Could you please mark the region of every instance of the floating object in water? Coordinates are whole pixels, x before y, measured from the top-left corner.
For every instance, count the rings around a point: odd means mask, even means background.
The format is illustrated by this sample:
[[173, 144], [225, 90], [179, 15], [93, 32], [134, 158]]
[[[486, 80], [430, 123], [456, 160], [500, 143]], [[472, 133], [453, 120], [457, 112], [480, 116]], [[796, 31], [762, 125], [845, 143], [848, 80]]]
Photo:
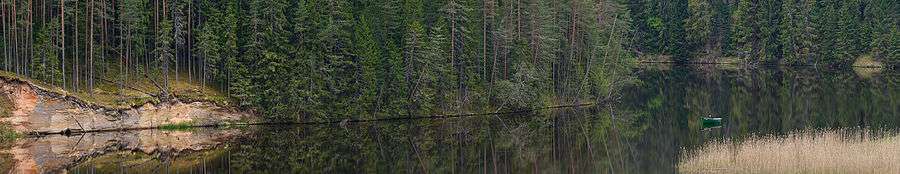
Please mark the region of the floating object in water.
[[708, 128], [712, 127], [721, 126], [722, 124], [722, 118], [708, 117], [701, 117], [701, 121], [703, 129], [704, 128]]
[[702, 120], [704, 124], [713, 123], [720, 123], [722, 122], [722, 118], [715, 118], [707, 117], [703, 117]]

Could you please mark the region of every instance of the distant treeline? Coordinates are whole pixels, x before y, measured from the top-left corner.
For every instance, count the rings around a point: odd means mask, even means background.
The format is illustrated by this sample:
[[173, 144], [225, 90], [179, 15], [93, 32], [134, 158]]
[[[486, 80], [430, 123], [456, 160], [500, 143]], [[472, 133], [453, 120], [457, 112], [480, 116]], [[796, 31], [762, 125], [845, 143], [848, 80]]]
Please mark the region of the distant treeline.
[[892, 0], [632, 0], [627, 3], [634, 20], [633, 25], [635, 32], [635, 49], [637, 53], [671, 55], [679, 61], [711, 61], [728, 57], [736, 57], [749, 63], [768, 63], [814, 65], [851, 65], [858, 57], [867, 57], [891, 65], [900, 64], [900, 1]]

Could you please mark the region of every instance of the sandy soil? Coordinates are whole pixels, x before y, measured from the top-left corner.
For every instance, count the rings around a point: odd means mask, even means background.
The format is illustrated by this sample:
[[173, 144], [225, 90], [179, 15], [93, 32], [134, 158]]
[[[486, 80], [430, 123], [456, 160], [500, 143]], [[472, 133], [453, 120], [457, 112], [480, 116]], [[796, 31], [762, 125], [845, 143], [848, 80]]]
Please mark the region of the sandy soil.
[[0, 121], [7, 122], [14, 126], [12, 127], [17, 130], [24, 130], [29, 126], [28, 117], [35, 108], [38, 101], [38, 96], [28, 85], [20, 84], [16, 84], [13, 82], [8, 82], [4, 81], [0, 83], [0, 90], [6, 98], [7, 96], [12, 103], [13, 109], [9, 118], [0, 119]]
[[8, 97], [14, 106], [11, 117], [0, 119], [0, 122], [9, 122], [15, 130], [22, 133], [37, 132], [60, 132], [70, 129], [80, 129], [84, 131], [147, 128], [152, 128], [164, 125], [175, 124], [188, 124], [197, 126], [222, 124], [228, 122], [252, 122], [256, 119], [252, 114], [234, 111], [211, 104], [198, 102], [190, 103], [183, 103], [179, 102], [160, 104], [156, 106], [148, 103], [141, 107], [120, 111], [113, 111], [102, 109], [93, 109], [81, 107], [69, 98], [65, 99], [41, 95], [34, 90], [32, 86], [20, 81], [10, 80], [0, 80], [0, 92]]

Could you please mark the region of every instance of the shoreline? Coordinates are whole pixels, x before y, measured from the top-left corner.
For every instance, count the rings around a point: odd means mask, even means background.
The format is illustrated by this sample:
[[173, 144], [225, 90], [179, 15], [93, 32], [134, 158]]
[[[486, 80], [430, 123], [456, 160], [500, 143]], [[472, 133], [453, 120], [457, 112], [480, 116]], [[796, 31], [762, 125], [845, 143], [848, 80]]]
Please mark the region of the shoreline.
[[[0, 118], [0, 122], [7, 122], [21, 138], [43, 137], [49, 135], [74, 135], [88, 133], [133, 131], [140, 130], [163, 129], [174, 127], [181, 128], [199, 128], [258, 125], [297, 125], [371, 122], [426, 119], [441, 119], [530, 112], [549, 109], [581, 107], [605, 103], [609, 101], [564, 104], [507, 111], [500, 111], [480, 113], [443, 114], [435, 115], [408, 115], [388, 118], [366, 119], [351, 119], [316, 121], [266, 121], [251, 111], [242, 111], [234, 107], [223, 106], [215, 102], [199, 100], [187, 100], [183, 102], [179, 97], [169, 102], [150, 101], [125, 107], [111, 107], [87, 100], [57, 87], [46, 87], [36, 84], [31, 80], [16, 76], [5, 75], [0, 75], [0, 90], [12, 103], [10, 117]], [[53, 120], [37, 123], [33, 120]], [[98, 124], [99, 120], [110, 120]], [[159, 111], [165, 114], [152, 114]], [[182, 112], [186, 108], [189, 112]]]
[[46, 87], [19, 76], [11, 76], [6, 72], [0, 76], [0, 90], [11, 103], [9, 107], [10, 113], [8, 117], [0, 118], [0, 122], [4, 122], [12, 127], [15, 132], [25, 137], [32, 137], [53, 134], [65, 134], [130, 130], [157, 129], [172, 125], [207, 126], [224, 125], [236, 122], [254, 122], [260, 118], [249, 110], [243, 111], [230, 106], [223, 106], [214, 102], [197, 100], [190, 100], [183, 102], [177, 98], [168, 102], [150, 101], [133, 104], [123, 107], [110, 106], [87, 100], [57, 87]]
[[[852, 68], [879, 69], [894, 69], [890, 66], [875, 66], [841, 65], [837, 66], [827, 65], [820, 65], [798, 64], [792, 64], [770, 63], [766, 63], [762, 64], [759, 64], [759, 67], [810, 67], [831, 68], [835, 69]], [[656, 64], [679, 65], [688, 65], [686, 66], [695, 65], [723, 65], [742, 66], [746, 64], [735, 62], [704, 62], [690, 61], [686, 62], [668, 61], [635, 61], [635, 63], [639, 65], [644, 64]]]
[[[308, 121], [304, 122], [290, 121], [271, 121], [249, 122], [227, 122], [212, 124], [186, 125], [179, 127], [188, 129], [193, 128], [215, 128], [233, 126], [250, 126], [273, 125], [306, 125], [329, 124], [363, 123], [370, 122], [378, 122], [429, 119], [445, 119], [471, 117], [494, 115], [499, 115], [521, 113], [531, 112], [550, 109], [570, 108], [574, 108], [598, 105], [598, 103], [577, 103], [575, 104], [569, 104], [517, 110], [509, 111], [481, 113], [453, 114], [428, 115], [418, 116], [406, 116], [385, 118], [369, 119], [350, 119], [326, 121]], [[76, 135], [88, 133], [123, 132], [128, 131], [151, 130], [160, 130], [173, 125], [157, 125], [159, 126], [145, 127], [117, 128], [111, 129], [84, 130], [70, 129], [57, 131], [37, 132], [31, 132], [23, 137], [28, 138], [41, 137], [51, 135]]]

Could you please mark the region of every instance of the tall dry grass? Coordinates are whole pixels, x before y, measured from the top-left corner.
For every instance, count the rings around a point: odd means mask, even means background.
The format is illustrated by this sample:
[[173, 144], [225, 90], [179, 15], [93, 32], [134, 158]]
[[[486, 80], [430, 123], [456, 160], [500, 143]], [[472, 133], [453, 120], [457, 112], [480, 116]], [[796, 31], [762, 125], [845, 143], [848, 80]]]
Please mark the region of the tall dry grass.
[[752, 137], [739, 142], [730, 140], [710, 142], [700, 149], [686, 153], [682, 156], [678, 166], [679, 172], [684, 173], [900, 173], [900, 135], [893, 133], [884, 134], [880, 132], [852, 130], [834, 130], [830, 131], [802, 131], [780, 136], [762, 136]]

